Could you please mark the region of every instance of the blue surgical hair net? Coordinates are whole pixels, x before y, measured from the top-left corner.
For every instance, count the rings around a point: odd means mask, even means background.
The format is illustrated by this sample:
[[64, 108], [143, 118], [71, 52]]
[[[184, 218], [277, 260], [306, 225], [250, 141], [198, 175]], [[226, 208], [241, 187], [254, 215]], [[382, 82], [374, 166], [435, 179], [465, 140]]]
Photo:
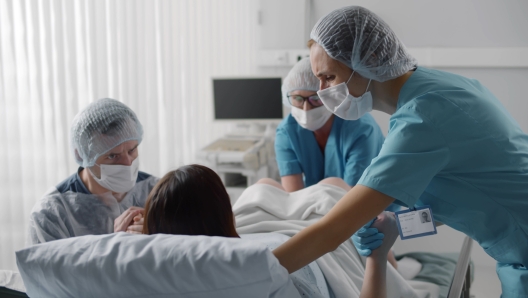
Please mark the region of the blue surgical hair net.
[[417, 61], [408, 53], [406, 48], [387, 24], [375, 14], [365, 8], [357, 6], [348, 6], [333, 11], [319, 20], [311, 31], [310, 38], [320, 45], [330, 57], [341, 62], [364, 77], [370, 79], [381, 82], [396, 78], [417, 66]]
[[288, 107], [291, 106], [288, 100], [287, 96], [290, 92], [298, 90], [317, 91], [319, 90], [319, 79], [313, 74], [309, 57], [305, 57], [296, 63], [290, 71], [284, 80], [282, 86], [282, 90], [283, 104]]
[[131, 109], [124, 104], [116, 100], [108, 98], [104, 98], [96, 101], [90, 104], [75, 116], [71, 127], [70, 136], [70, 144], [75, 159], [78, 164], [84, 168], [94, 166], [97, 158], [106, 153], [113, 148], [125, 142], [132, 140], [136, 140], [141, 144], [143, 133], [143, 128], [136, 115]]

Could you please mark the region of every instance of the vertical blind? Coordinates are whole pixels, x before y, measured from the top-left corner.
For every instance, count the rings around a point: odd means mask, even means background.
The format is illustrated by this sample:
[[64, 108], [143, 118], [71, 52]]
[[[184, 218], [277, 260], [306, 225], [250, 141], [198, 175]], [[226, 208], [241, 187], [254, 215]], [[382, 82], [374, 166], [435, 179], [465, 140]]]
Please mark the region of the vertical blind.
[[144, 126], [144, 139], [139, 148], [141, 170], [159, 176], [180, 165], [194, 161], [196, 150], [226, 132], [229, 124], [213, 123], [212, 77], [250, 75], [254, 73], [256, 1], [239, 0], [0, 0], [0, 265], [0, 269], [16, 270], [14, 251], [24, 247], [29, 214], [36, 201], [49, 189], [73, 173], [77, 168], [69, 148], [69, 127], [74, 116], [85, 106], [96, 99], [107, 97], [118, 99], [133, 109]]

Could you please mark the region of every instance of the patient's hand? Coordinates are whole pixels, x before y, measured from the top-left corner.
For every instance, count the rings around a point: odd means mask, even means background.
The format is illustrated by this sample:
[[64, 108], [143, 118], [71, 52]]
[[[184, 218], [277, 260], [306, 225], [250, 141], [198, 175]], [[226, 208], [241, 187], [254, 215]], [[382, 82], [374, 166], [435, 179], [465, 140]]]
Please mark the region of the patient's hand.
[[126, 231], [128, 233], [138, 234], [142, 234], [143, 228], [144, 218], [142, 214], [138, 214], [140, 215], [136, 215], [133, 219], [133, 223], [129, 226], [128, 227]]
[[390, 212], [383, 212], [378, 215], [371, 227], [377, 228], [381, 234], [382, 232], [385, 236], [383, 242], [380, 247], [372, 251], [371, 257], [375, 258], [387, 258], [387, 255], [397, 238], [399, 234], [397, 227], [396, 219], [394, 213]]
[[142, 215], [143, 211], [144, 213], [144, 208], [133, 206], [132, 206], [124, 212], [118, 217], [114, 220], [114, 232], [127, 231], [128, 227], [134, 222], [134, 218], [138, 215]]

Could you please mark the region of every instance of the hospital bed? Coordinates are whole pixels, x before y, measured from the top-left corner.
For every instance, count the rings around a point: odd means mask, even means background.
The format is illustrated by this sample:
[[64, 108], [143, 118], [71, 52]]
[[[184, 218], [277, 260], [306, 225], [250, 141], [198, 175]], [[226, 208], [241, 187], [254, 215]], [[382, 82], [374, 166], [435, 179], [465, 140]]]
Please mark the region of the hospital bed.
[[[454, 298], [469, 298], [469, 290], [471, 283], [470, 260], [469, 256], [471, 251], [472, 242], [471, 238], [466, 237], [463, 244], [456, 263], [456, 266], [452, 272], [445, 272], [451, 280], [447, 296], [440, 296], [440, 291], [436, 290], [434, 286], [443, 286], [432, 284], [428, 289], [427, 282], [421, 281], [414, 283], [416, 292], [418, 293], [418, 297], [429, 298], [441, 297]], [[28, 297], [25, 293], [25, 288], [20, 274], [8, 271], [0, 271], [0, 297]], [[324, 295], [321, 297], [332, 297], [332, 290], [330, 287], [330, 296]], [[255, 238], [248, 237], [250, 241], [255, 242]], [[39, 287], [45, 287], [45, 285], [39, 285]], [[101, 274], [111, 274], [107, 272]], [[409, 284], [413, 285], [412, 280]], [[316, 266], [315, 263], [311, 266]], [[310, 272], [316, 272], [314, 270]]]
[[[48, 242], [17, 251], [17, 262], [29, 296], [37, 293], [42, 297], [131, 297], [149, 297], [156, 293], [163, 295], [158, 297], [181, 297], [204, 298], [212, 297], [293, 298], [298, 297], [339, 298], [359, 297], [365, 272], [365, 259], [360, 256], [350, 240], [343, 242], [333, 251], [322, 256], [298, 272], [289, 275], [272, 253], [272, 249], [283, 243], [295, 234], [318, 221], [331, 210], [346, 191], [336, 186], [321, 184], [290, 193], [266, 184], [256, 184], [246, 189], [232, 207], [238, 235], [254, 234], [253, 239], [196, 236], [174, 235], [135, 235], [124, 233], [83, 236]], [[468, 237], [459, 258], [458, 267], [445, 272], [446, 284], [435, 285], [433, 280], [407, 281], [391, 266], [387, 266], [387, 279], [388, 297], [425, 298], [447, 297], [446, 293], [440, 290], [441, 286], [447, 287], [451, 284], [453, 292], [460, 288], [460, 281], [465, 278], [471, 241]], [[431, 290], [436, 285], [436, 291], [427, 291], [427, 284]], [[450, 298], [459, 296], [454, 292]]]

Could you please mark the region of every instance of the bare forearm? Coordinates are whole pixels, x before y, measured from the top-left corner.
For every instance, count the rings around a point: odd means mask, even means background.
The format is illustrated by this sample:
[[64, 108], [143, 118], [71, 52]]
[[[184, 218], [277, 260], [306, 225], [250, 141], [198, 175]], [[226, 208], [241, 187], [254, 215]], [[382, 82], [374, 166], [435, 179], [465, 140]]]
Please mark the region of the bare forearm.
[[386, 275], [387, 265], [387, 258], [378, 258], [368, 257], [367, 259], [364, 279], [363, 284], [361, 291], [360, 298], [383, 298], [387, 297]]
[[399, 269], [397, 268], [398, 266], [397, 261], [395, 257], [394, 253], [391, 249], [387, 255], [388, 262], [396, 269]]
[[335, 248], [329, 240], [328, 234], [324, 231], [325, 227], [318, 222], [302, 230], [288, 241], [274, 250], [273, 252], [283, 266], [291, 273], [296, 271], [312, 261], [329, 252], [334, 250]]
[[302, 174], [297, 174], [293, 175], [283, 176], [281, 179], [281, 183], [284, 189], [288, 192], [293, 192], [304, 188], [304, 183], [302, 178]]

